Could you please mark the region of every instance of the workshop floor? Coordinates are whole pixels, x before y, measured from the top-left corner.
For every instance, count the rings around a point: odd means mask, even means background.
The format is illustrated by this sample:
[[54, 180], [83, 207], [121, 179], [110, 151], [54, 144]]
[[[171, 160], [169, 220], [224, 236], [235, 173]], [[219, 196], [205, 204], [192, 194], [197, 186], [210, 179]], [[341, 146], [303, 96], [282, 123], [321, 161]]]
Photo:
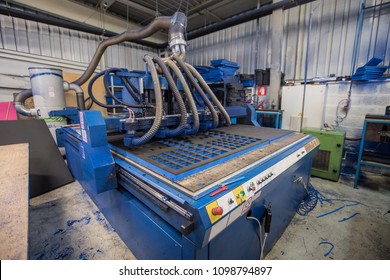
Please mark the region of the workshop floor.
[[[312, 185], [327, 198], [358, 201], [360, 204], [336, 200], [332, 204], [328, 202], [318, 203], [315, 209], [306, 216], [296, 215], [287, 229], [265, 259], [390, 259], [390, 213], [386, 214], [390, 208], [390, 177], [374, 175], [369, 175], [359, 189], [353, 189], [350, 182], [346, 185], [316, 178], [312, 178]], [[77, 181], [51, 192], [30, 200], [29, 243], [29, 259], [134, 259], [134, 257], [85, 192]]]
[[[353, 182], [349, 181], [348, 185], [329, 181], [318, 178], [312, 178], [311, 182], [315, 189], [329, 199], [340, 199], [330, 202], [318, 203], [315, 209], [306, 216], [296, 215], [281, 237], [265, 258], [270, 260], [279, 259], [287, 260], [292, 259], [308, 260], [313, 259], [317, 260], [332, 259], [342, 260], [349, 259], [355, 260], [390, 259], [390, 212], [390, 177], [381, 176], [367, 173], [367, 177], [360, 183], [358, 189], [352, 188]], [[339, 200], [349, 200], [349, 202]]]

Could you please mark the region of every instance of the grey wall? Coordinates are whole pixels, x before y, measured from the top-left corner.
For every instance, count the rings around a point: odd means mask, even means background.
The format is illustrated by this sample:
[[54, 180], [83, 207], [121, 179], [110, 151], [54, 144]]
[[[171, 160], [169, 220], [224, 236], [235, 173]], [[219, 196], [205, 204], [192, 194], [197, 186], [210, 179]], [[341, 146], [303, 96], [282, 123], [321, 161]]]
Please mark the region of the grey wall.
[[[309, 17], [312, 10], [313, 16], [309, 54], [308, 78], [328, 76], [332, 74], [339, 76], [351, 75], [353, 50], [358, 18], [358, 13], [361, 0], [317, 0], [317, 1], [284, 11], [284, 16], [279, 20], [284, 26], [284, 34], [282, 58], [282, 70], [286, 75], [286, 79], [303, 79]], [[209, 60], [224, 58], [238, 63], [241, 67], [241, 73], [253, 73], [255, 69], [264, 69], [270, 67], [271, 43], [272, 26], [270, 26], [270, 16], [256, 20], [245, 23], [189, 41], [188, 60], [193, 65], [209, 65]], [[389, 25], [390, 17], [390, 4], [384, 7], [371, 9], [365, 13], [360, 49], [358, 57], [358, 66], [364, 65], [371, 57], [376, 56], [384, 59], [385, 65], [389, 65], [390, 59], [390, 29]], [[366, 6], [389, 2], [389, 0], [366, 0]]]
[[[12, 93], [22, 88], [29, 87], [28, 74], [28, 67], [35, 66], [55, 66], [69, 72], [80, 73], [86, 68], [96, 49], [103, 37], [40, 23], [30, 21], [3, 15], [0, 15], [0, 101], [5, 101], [12, 100]], [[139, 45], [126, 42], [120, 45], [108, 47], [97, 70], [110, 67], [122, 67], [134, 70], [141, 70], [145, 68], [144, 63], [142, 59], [144, 54], [157, 54], [157, 50]]]

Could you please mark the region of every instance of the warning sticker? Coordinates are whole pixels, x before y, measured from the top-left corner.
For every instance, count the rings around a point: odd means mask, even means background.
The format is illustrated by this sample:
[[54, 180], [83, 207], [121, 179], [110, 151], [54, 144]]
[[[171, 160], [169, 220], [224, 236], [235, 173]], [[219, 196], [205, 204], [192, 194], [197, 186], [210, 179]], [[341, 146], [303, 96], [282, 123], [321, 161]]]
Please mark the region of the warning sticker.
[[87, 143], [88, 143], [87, 135], [85, 130], [83, 128], [81, 131], [83, 141]]
[[241, 216], [247, 212], [247, 210], [248, 212], [250, 208], [253, 200], [253, 197], [249, 197], [244, 203], [241, 214]]
[[50, 86], [49, 85], [48, 90], [49, 97], [55, 97], [55, 92], [54, 87]]

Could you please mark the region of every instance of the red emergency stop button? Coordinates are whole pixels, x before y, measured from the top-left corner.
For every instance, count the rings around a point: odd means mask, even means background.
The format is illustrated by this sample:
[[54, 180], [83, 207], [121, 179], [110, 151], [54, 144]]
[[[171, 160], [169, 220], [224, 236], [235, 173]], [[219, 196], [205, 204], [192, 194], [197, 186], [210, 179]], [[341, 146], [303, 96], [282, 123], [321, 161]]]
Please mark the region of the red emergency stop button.
[[218, 207], [214, 207], [212, 210], [212, 214], [216, 216], [218, 215], [222, 215], [223, 213], [223, 208], [219, 206]]

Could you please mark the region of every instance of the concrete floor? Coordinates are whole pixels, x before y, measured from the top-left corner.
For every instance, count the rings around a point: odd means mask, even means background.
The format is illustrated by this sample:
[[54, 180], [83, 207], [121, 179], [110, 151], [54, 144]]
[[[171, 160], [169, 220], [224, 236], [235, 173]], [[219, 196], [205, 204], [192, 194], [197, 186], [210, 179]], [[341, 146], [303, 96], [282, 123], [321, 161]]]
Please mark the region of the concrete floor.
[[[371, 175], [361, 185], [360, 189], [353, 189], [350, 181], [346, 184], [332, 182], [312, 177], [312, 185], [326, 197], [357, 201], [364, 203], [353, 206], [346, 206], [338, 211], [320, 218], [318, 216], [350, 204], [345, 202], [336, 201], [332, 204], [328, 203], [320, 204], [307, 216], [296, 215], [289, 226], [276, 244], [266, 257], [268, 259], [390, 259], [390, 213], [386, 214], [390, 208], [390, 177]], [[30, 200], [29, 243], [29, 259], [134, 259], [134, 257], [89, 197], [83, 190], [78, 181]], [[345, 218], [353, 216], [349, 219], [341, 222]], [[319, 242], [330, 242], [324, 244]]]
[[136, 259], [83, 189], [77, 181], [30, 200], [29, 233], [29, 259], [52, 259], [56, 260], [61, 259], [73, 260], [84, 259], [107, 259], [111, 260], [132, 259]]
[[[352, 203], [334, 200], [333, 204], [326, 202], [322, 204], [318, 203], [315, 209], [306, 216], [296, 215], [281, 237], [265, 258], [271, 260], [282, 259], [319, 260], [332, 259], [343, 260], [348, 259], [353, 260], [390, 259], [390, 212], [390, 177], [370, 174], [360, 185], [358, 189], [352, 188], [353, 182], [336, 183], [318, 178], [312, 178], [311, 182], [314, 187], [327, 198], [333, 198], [358, 201], [363, 204], [355, 205]], [[318, 217], [340, 208], [340, 210], [325, 216]], [[347, 220], [342, 220], [354, 216]], [[330, 243], [319, 244], [322, 242]]]

